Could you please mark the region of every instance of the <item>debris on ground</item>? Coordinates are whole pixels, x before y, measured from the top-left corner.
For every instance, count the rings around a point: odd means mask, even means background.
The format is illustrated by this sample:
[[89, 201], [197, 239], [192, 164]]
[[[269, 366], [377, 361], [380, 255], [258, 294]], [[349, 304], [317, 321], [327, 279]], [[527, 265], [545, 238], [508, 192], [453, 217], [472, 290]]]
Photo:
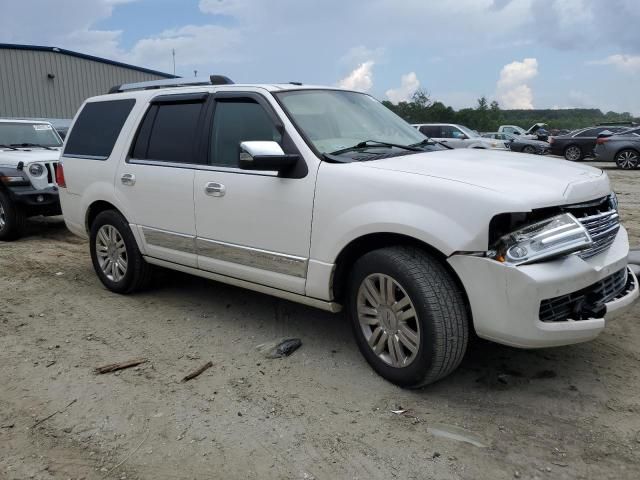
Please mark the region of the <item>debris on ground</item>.
[[184, 377], [184, 378], [180, 381], [185, 382], [197, 377], [209, 368], [213, 367], [213, 363], [210, 361], [205, 364], [196, 370], [190, 373]]
[[96, 374], [103, 374], [112, 372], [137, 366], [148, 361], [146, 360], [148, 359], [141, 358], [137, 359], [133, 359], [128, 361], [117, 363], [110, 364], [95, 368], [94, 370]]
[[74, 399], [66, 405], [63, 409], [56, 411], [48, 416], [36, 422], [31, 428], [34, 428], [44, 422], [48, 420], [54, 416], [65, 411], [72, 405], [76, 402], [77, 402], [77, 399]]
[[297, 338], [289, 338], [257, 345], [256, 349], [267, 358], [272, 359], [285, 357], [290, 355], [302, 345], [302, 341]]

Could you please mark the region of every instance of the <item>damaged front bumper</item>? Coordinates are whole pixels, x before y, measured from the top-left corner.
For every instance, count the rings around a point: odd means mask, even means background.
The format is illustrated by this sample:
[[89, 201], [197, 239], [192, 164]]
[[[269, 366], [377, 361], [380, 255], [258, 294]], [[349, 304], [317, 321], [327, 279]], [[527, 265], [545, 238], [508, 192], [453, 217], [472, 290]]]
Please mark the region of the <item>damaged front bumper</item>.
[[469, 300], [475, 329], [478, 336], [500, 343], [523, 348], [535, 348], [565, 345], [588, 341], [596, 337], [604, 328], [607, 321], [624, 312], [638, 297], [640, 292], [637, 278], [626, 265], [629, 247], [626, 229], [621, 227], [615, 240], [607, 250], [596, 256], [586, 259], [573, 255], [552, 261], [520, 266], [509, 266], [488, 258], [461, 254], [452, 256], [447, 260], [461, 279]]

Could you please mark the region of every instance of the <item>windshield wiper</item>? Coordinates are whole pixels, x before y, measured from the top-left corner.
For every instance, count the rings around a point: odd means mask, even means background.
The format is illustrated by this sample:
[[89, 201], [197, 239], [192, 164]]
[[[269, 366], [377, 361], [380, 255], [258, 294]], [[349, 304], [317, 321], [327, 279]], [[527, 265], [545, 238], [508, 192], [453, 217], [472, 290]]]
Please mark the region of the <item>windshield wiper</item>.
[[20, 143], [18, 144], [11, 144], [10, 147], [34, 147], [43, 148], [49, 150], [54, 150], [54, 149], [48, 146], [40, 144], [30, 143]]
[[427, 137], [426, 139], [422, 141], [415, 144], [412, 144], [409, 146], [416, 147], [428, 145], [433, 145], [437, 144], [442, 146], [448, 149], [452, 149], [454, 148], [442, 142], [435, 140], [430, 137]]
[[379, 141], [375, 140], [365, 140], [353, 146], [337, 150], [329, 153], [331, 155], [338, 155], [352, 151], [373, 147], [385, 147], [392, 148], [392, 147], [419, 152], [423, 150], [413, 145], [405, 145]]
[[7, 148], [13, 150], [17, 150], [17, 148], [16, 148], [11, 145], [4, 144], [0, 144], [0, 148]]

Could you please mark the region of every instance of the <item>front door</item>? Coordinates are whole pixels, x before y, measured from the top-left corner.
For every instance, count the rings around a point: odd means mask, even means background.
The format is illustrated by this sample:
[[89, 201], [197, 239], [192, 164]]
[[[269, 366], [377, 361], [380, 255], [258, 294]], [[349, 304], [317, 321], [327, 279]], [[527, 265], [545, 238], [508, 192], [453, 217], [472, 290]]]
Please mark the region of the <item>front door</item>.
[[195, 172], [194, 192], [198, 258], [199, 268], [235, 278], [242, 279], [297, 293], [304, 293], [310, 244], [312, 206], [316, 172], [305, 168], [300, 178], [282, 178], [275, 172], [244, 171], [238, 168], [239, 146], [242, 141], [262, 140], [279, 142], [285, 153], [298, 153], [276, 112], [277, 107], [271, 100], [256, 92], [216, 94], [209, 138], [209, 169]]
[[162, 95], [153, 100], [138, 131], [130, 158], [119, 167], [115, 181], [117, 195], [124, 207], [128, 219], [136, 229], [146, 255], [187, 266], [197, 267], [193, 190], [195, 170], [207, 161], [197, 147], [204, 117], [206, 94], [177, 95]]

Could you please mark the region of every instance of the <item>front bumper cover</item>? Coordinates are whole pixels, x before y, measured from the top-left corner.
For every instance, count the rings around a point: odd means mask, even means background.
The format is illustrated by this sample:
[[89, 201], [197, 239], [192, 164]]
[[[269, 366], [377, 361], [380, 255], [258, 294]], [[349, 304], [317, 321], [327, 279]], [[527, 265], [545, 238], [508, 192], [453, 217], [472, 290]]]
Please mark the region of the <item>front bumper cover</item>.
[[579, 343], [593, 339], [603, 330], [607, 321], [624, 312], [638, 297], [640, 293], [637, 279], [629, 272], [635, 282], [625, 295], [606, 303], [606, 312], [602, 318], [594, 318], [553, 322], [544, 322], [539, 319], [541, 301], [582, 290], [627, 267], [628, 241], [626, 230], [622, 226], [612, 246], [604, 252], [591, 258], [583, 259], [575, 254], [553, 261], [515, 267], [505, 265], [488, 258], [465, 255], [453, 255], [448, 261], [460, 278], [469, 298], [475, 330], [480, 337], [516, 347], [527, 348], [549, 347]]
[[61, 211], [58, 188], [54, 186], [42, 189], [36, 189], [31, 186], [22, 186], [18, 187], [8, 187], [7, 189], [10, 197], [13, 202], [25, 209], [28, 215], [61, 215]]

